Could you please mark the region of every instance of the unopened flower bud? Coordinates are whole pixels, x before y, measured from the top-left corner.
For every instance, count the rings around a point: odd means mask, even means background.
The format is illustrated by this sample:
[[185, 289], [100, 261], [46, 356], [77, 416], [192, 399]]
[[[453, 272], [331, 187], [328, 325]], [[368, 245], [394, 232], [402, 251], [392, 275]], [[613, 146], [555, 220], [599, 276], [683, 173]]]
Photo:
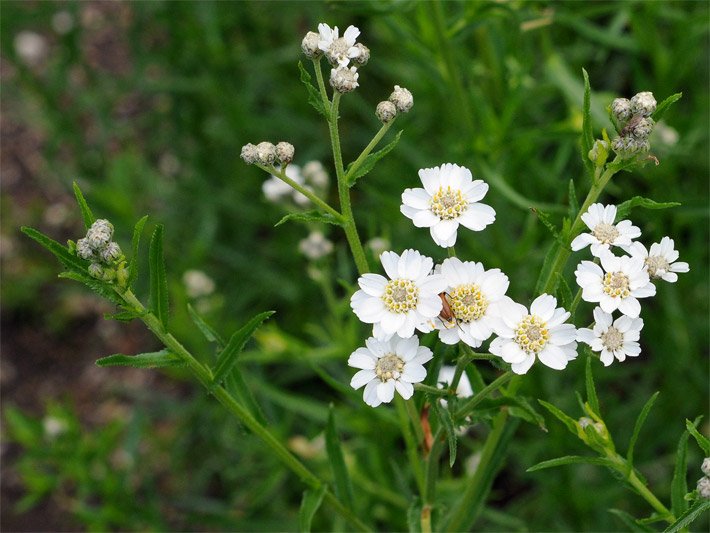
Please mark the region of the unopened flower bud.
[[287, 142], [279, 142], [276, 146], [276, 157], [279, 163], [283, 165], [288, 165], [292, 161], [294, 156], [295, 150], [293, 145]]
[[92, 225], [87, 232], [86, 239], [90, 247], [96, 250], [101, 249], [109, 243], [113, 235], [113, 225], [108, 221], [104, 219], [97, 219]]
[[612, 142], [612, 149], [622, 158], [627, 159], [646, 152], [650, 151], [650, 143], [644, 139], [638, 139], [632, 136], [622, 136], [615, 138]]
[[638, 139], [646, 140], [654, 128], [655, 122], [650, 117], [636, 116], [630, 120], [624, 129], [622, 133], [629, 134]]
[[95, 256], [94, 249], [90, 245], [86, 238], [80, 238], [76, 243], [76, 248], [77, 256], [81, 258], [87, 260], [92, 260]]
[[606, 161], [608, 157], [608, 152], [610, 147], [608, 142], [604, 140], [596, 139], [591, 149], [588, 153], [588, 158], [598, 166], [602, 166]]
[[100, 251], [100, 256], [103, 262], [108, 264], [112, 263], [116, 261], [123, 255], [119, 246], [116, 242], [110, 242], [107, 246]]
[[625, 98], [616, 98], [611, 105], [611, 109], [612, 113], [616, 119], [619, 123], [624, 124], [630, 119], [632, 115], [631, 104], [629, 100]]
[[644, 116], [649, 116], [656, 110], [657, 104], [652, 92], [645, 91], [638, 93], [631, 98], [630, 103], [632, 113]]
[[385, 124], [390, 122], [396, 117], [397, 113], [397, 109], [394, 103], [388, 100], [380, 102], [377, 106], [375, 114], [380, 121]]
[[242, 147], [241, 152], [241, 158], [248, 164], [253, 164], [259, 161], [258, 152], [257, 147], [250, 142]]
[[90, 276], [99, 279], [103, 279], [104, 269], [100, 264], [96, 263], [91, 263], [88, 268], [88, 272]]
[[389, 101], [394, 104], [398, 112], [405, 113], [411, 109], [413, 105], [413, 95], [408, 89], [395, 85], [393, 93], [389, 96]]
[[359, 50], [359, 54], [354, 58], [353, 57], [353, 62], [357, 64], [358, 66], [362, 66], [366, 65], [370, 58], [370, 49], [361, 43], [357, 43], [353, 46]]
[[257, 160], [260, 164], [265, 165], [272, 165], [276, 158], [276, 147], [272, 143], [268, 142], [261, 142], [256, 146], [257, 154]]
[[706, 476], [710, 477], [710, 457], [706, 457], [703, 461], [701, 468], [702, 471], [705, 475]]
[[311, 59], [316, 59], [322, 55], [322, 50], [320, 50], [318, 45], [319, 39], [319, 34], [311, 31], [309, 31], [306, 35], [302, 41], [301, 46], [303, 52], [305, 56]]
[[356, 67], [339, 67], [336, 69], [331, 69], [330, 85], [339, 93], [347, 93], [352, 91], [359, 86], [357, 81], [359, 76]]
[[706, 499], [710, 499], [710, 478], [706, 477], [702, 477], [697, 483], [697, 490], [700, 497]]

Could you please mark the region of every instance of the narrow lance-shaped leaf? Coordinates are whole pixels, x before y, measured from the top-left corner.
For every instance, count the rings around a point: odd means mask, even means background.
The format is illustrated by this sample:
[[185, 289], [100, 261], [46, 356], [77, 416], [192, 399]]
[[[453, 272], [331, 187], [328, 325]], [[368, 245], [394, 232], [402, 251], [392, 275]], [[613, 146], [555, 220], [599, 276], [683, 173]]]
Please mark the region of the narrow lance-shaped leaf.
[[585, 378], [587, 398], [587, 402], [596, 415], [600, 415], [600, 408], [592, 373], [592, 357], [588, 355], [586, 361], [585, 374]]
[[649, 413], [659, 394], [659, 390], [651, 396], [642, 409], [635, 423], [634, 429], [630, 440], [627, 455], [627, 461], [631, 467], [633, 466], [634, 454], [634, 448], [639, 436], [642, 427]]
[[574, 180], [570, 179], [568, 189], [568, 215], [571, 220], [574, 220], [580, 208], [578, 199], [576, 193], [575, 185], [574, 184]]
[[682, 93], [675, 93], [667, 98], [657, 105], [656, 111], [653, 113], [652, 118], [657, 122], [661, 120], [670, 106], [680, 99], [682, 97]]
[[377, 162], [391, 151], [398, 143], [402, 134], [403, 130], [400, 130], [392, 141], [380, 150], [370, 154], [365, 158], [357, 169], [351, 174], [354, 162], [349, 164], [346, 170], [346, 178], [348, 186], [351, 187], [355, 184], [357, 180], [371, 171]]
[[326, 429], [326, 449], [333, 476], [336, 495], [346, 506], [352, 507], [353, 498], [351, 481], [344, 459], [341, 447], [341, 441], [338, 435], [335, 423], [333, 406], [331, 403], [330, 407]]
[[215, 369], [214, 380], [214, 384], [217, 385], [226, 377], [233, 368], [239, 355], [243, 349], [246, 343], [251, 337], [259, 326], [275, 312], [273, 311], [266, 311], [257, 315], [250, 320], [241, 328], [233, 334], [225, 347], [220, 354]]
[[229, 391], [235, 393], [240, 403], [247, 408], [254, 418], [263, 425], [269, 424], [262, 411], [246, 381], [243, 374], [238, 367], [235, 365], [225, 379], [225, 383]]
[[42, 246], [53, 254], [62, 264], [66, 268], [73, 271], [86, 272], [90, 263], [74, 255], [64, 246], [36, 230], [32, 228], [24, 226], [20, 228], [22, 232], [37, 242]]
[[101, 296], [118, 306], [122, 306], [124, 302], [111, 286], [107, 283], [96, 279], [86, 274], [76, 271], [67, 271], [59, 274], [58, 277], [65, 279], [70, 279], [82, 283]]
[[94, 222], [95, 218], [90, 209], [76, 181], [73, 181], [73, 189], [75, 196], [77, 202], [81, 212], [83, 221], [86, 229], [89, 229]]
[[96, 361], [96, 365], [100, 367], [121, 366], [130, 366], [136, 368], [152, 368], [175, 367], [185, 366], [185, 361], [167, 349], [156, 352], [144, 353], [136, 355], [132, 355], [116, 354], [101, 358]]
[[130, 288], [137, 277], [138, 271], [138, 254], [140, 241], [143, 229], [148, 218], [147, 214], [135, 224], [132, 239], [132, 254], [129, 265], [129, 269], [128, 284]]
[[588, 159], [588, 154], [592, 147], [594, 141], [591, 117], [591, 90], [588, 73], [585, 69], [582, 70], [584, 81], [583, 119], [582, 132], [582, 152], [581, 154], [584, 165], [589, 171], [593, 171], [593, 163]]
[[299, 513], [299, 532], [310, 532], [313, 517], [320, 506], [327, 489], [327, 485], [320, 485], [320, 488], [316, 490], [309, 489], [304, 492]]
[[567, 415], [559, 409], [553, 405], [543, 400], [538, 399], [538, 402], [544, 407], [552, 414], [565, 424], [569, 431], [576, 435], [577, 435], [577, 425], [576, 421]]
[[694, 437], [701, 449], [703, 450], [705, 457], [710, 457], [710, 441], [706, 437], [699, 433], [692, 421], [686, 419], [686, 428], [690, 434]]
[[210, 342], [216, 343], [220, 348], [224, 348], [224, 342], [219, 333], [204, 320], [195, 310], [191, 304], [187, 304], [188, 312], [193, 322], [198, 328], [206, 339]]
[[[321, 114], [328, 119], [330, 114], [328, 109], [324, 104], [320, 91], [311, 83], [311, 76], [304, 67], [301, 61], [299, 61], [298, 66], [300, 73], [300, 80], [306, 88], [308, 93], [308, 102]], [[320, 68], [319, 64], [315, 64], [315, 68]]]
[[555, 240], [561, 243], [561, 237], [558, 231], [556, 226], [550, 221], [550, 214], [535, 208], [530, 209], [538, 218], [553, 236]]
[[[672, 512], [676, 517], [682, 515], [688, 508], [688, 502], [685, 498], [688, 491], [687, 480], [687, 453], [689, 434], [688, 430], [684, 430], [679, 440], [676, 455], [674, 470], [674, 475], [671, 484], [671, 508]], [[692, 423], [695, 427], [700, 420], [700, 417]]]
[[150, 278], [150, 290], [151, 310], [158, 318], [165, 329], [167, 329], [168, 321], [168, 288], [163, 249], [163, 227], [160, 223], [155, 229], [151, 239], [149, 254]]
[[536, 283], [535, 294], [540, 294], [542, 290], [543, 279], [546, 279], [551, 269], [553, 260], [560, 245], [558, 241], [554, 241], [550, 247], [546, 255]]
[[605, 466], [614, 469], [617, 465], [611, 460], [606, 458], [600, 457], [574, 456], [564, 456], [539, 463], [527, 469], [526, 472], [531, 472], [548, 468], [571, 464], [587, 464]]
[[572, 292], [566, 279], [561, 272], [557, 272], [556, 275], [558, 279], [558, 287], [557, 294], [560, 300], [562, 307], [567, 310], [570, 310], [573, 300]]
[[340, 220], [328, 213], [324, 213], [317, 210], [312, 210], [308, 211], [292, 213], [285, 216], [275, 224], [275, 227], [279, 226], [289, 221], [297, 221], [309, 223], [316, 222], [337, 225], [342, 225]]
[[457, 446], [457, 438], [453, 420], [450, 411], [441, 405], [439, 401], [434, 401], [432, 404], [436, 413], [440, 423], [445, 431], [448, 442], [449, 450], [449, 461], [450, 467], [453, 467], [456, 458]]
[[622, 510], [616, 509], [609, 509], [609, 512], [617, 516], [626, 526], [630, 531], [635, 532], [652, 532], [656, 530], [648, 526], [644, 525], [638, 524], [635, 518], [626, 512]]
[[665, 209], [679, 206], [681, 204], [677, 202], [656, 202], [650, 199], [638, 196], [634, 197], [621, 203], [617, 208], [617, 220], [622, 220], [628, 215], [632, 208], [641, 207], [648, 209]]
[[675, 533], [684, 529], [687, 529], [689, 525], [693, 522], [703, 513], [710, 510], [710, 500], [704, 499], [700, 499], [695, 502], [693, 506], [679, 516], [677, 520], [664, 531], [664, 533]]

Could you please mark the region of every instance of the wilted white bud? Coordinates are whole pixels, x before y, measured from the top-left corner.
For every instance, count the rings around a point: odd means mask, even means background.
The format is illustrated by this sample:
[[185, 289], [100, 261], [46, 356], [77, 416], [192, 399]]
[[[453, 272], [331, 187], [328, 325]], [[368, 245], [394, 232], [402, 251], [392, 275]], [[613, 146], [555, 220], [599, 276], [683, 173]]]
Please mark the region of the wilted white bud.
[[703, 460], [701, 467], [702, 472], [706, 475], [704, 476], [710, 476], [710, 457], [708, 457]]
[[193, 299], [198, 298], [212, 294], [215, 289], [215, 283], [207, 274], [199, 270], [188, 270], [183, 275], [183, 282], [185, 286], [188, 297]]
[[338, 93], [347, 93], [352, 91], [359, 86], [357, 82], [359, 76], [356, 67], [340, 67], [331, 70], [330, 84]]
[[605, 430], [604, 426], [598, 422], [594, 422], [591, 418], [585, 417], [581, 417], [578, 422], [581, 428], [584, 429], [590, 426], [595, 429], [597, 433], [604, 434]]
[[649, 116], [656, 110], [657, 104], [652, 92], [645, 91], [638, 93], [631, 98], [630, 102], [631, 106], [631, 110], [633, 114], [639, 114], [645, 116]]
[[109, 264], [115, 262], [123, 255], [119, 246], [116, 242], [109, 242], [100, 252], [100, 256], [103, 262]]
[[98, 279], [102, 279], [104, 274], [104, 269], [100, 264], [96, 263], [93, 263], [89, 265], [88, 270], [89, 275], [93, 277]]
[[413, 105], [413, 95], [408, 89], [395, 85], [393, 93], [389, 96], [389, 101], [394, 104], [398, 112], [405, 113], [411, 109]]
[[615, 138], [612, 142], [612, 148], [620, 157], [627, 159], [650, 150], [650, 143], [644, 139], [638, 139], [632, 136], [624, 136]]
[[318, 189], [326, 189], [329, 184], [329, 175], [320, 161], [310, 161], [303, 166], [302, 174], [306, 182], [311, 184]]
[[390, 101], [382, 101], [377, 105], [375, 114], [380, 121], [385, 124], [390, 122], [396, 117], [397, 113], [397, 109], [394, 103]]
[[354, 47], [359, 50], [358, 54], [353, 60], [358, 66], [362, 66], [366, 65], [370, 58], [370, 49], [361, 43], [356, 43]]
[[627, 124], [622, 132], [624, 134], [629, 134], [639, 139], [647, 139], [654, 127], [655, 123], [650, 117], [636, 116], [627, 123]]
[[90, 245], [86, 238], [82, 238], [77, 241], [76, 245], [76, 249], [78, 257], [86, 260], [90, 260], [94, 258], [95, 254], [94, 249]]
[[259, 161], [258, 152], [257, 147], [250, 142], [242, 147], [241, 152], [241, 158], [248, 164], [253, 164]]
[[92, 225], [87, 232], [86, 236], [89, 246], [96, 250], [102, 249], [104, 247], [110, 242], [113, 235], [113, 225], [108, 220], [102, 219], [97, 219]]
[[322, 55], [322, 51], [320, 50], [318, 45], [319, 41], [319, 34], [309, 31], [306, 35], [302, 41], [301, 46], [303, 52], [305, 56], [311, 59], [316, 59]]
[[301, 240], [299, 243], [299, 251], [311, 260], [317, 260], [329, 254], [333, 251], [333, 243], [326, 238], [320, 231], [312, 231], [306, 239]]
[[263, 165], [272, 165], [276, 158], [276, 147], [272, 143], [268, 142], [261, 142], [256, 146], [257, 154], [257, 161]]
[[632, 115], [631, 104], [629, 100], [625, 98], [617, 98], [612, 102], [611, 107], [612, 113], [616, 119], [619, 123], [624, 124], [630, 119]]
[[702, 477], [697, 483], [697, 487], [696, 487], [700, 497], [706, 499], [710, 499], [710, 478], [706, 477]]
[[287, 142], [279, 142], [276, 146], [276, 157], [280, 164], [285, 165], [289, 164], [293, 159], [295, 153], [295, 149], [293, 145]]

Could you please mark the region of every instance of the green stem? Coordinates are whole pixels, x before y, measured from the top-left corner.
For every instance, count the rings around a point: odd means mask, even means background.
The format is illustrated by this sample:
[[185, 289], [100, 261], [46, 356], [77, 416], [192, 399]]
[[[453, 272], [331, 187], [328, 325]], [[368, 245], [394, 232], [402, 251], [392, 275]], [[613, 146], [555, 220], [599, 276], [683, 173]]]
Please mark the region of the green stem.
[[324, 109], [328, 109], [330, 103], [323, 77], [320, 63], [322, 56], [317, 59], [313, 60], [316, 77], [324, 108]]
[[[247, 428], [264, 441], [281, 461], [290, 469], [307, 485], [315, 490], [321, 489], [323, 482], [312, 473], [270, 432], [253, 417], [242, 405], [238, 403], [223, 386], [214, 386], [212, 371], [201, 363], [171, 334], [165, 330], [160, 321], [153, 313], [148, 311], [129, 289], [123, 293], [119, 293], [129, 307], [136, 312], [147, 327], [175, 354], [185, 361], [190, 369], [201, 383], [208, 389], [223, 406], [240, 420]], [[347, 507], [342, 504], [331, 491], [326, 491], [324, 498], [334, 510], [359, 530], [369, 531], [369, 527], [365, 524]]]
[[[508, 371], [500, 376], [469, 399], [457, 410], [454, 416], [455, 420], [459, 420], [466, 416], [482, 401], [492, 392], [498, 389], [503, 385], [514, 377], [513, 371]], [[513, 388], [513, 384], [511, 384], [511, 389]]]
[[384, 124], [358, 157], [352, 164], [345, 176], [345, 181], [349, 183], [350, 176], [354, 175], [355, 173], [360, 167], [365, 159], [375, 147], [394, 123], [396, 118], [388, 123]]
[[335, 165], [341, 211], [343, 219], [342, 225], [344, 230], [358, 271], [361, 275], [370, 271], [366, 256], [361, 243], [356, 227], [352, 210], [349, 189], [344, 172], [338, 128], [338, 108], [341, 95], [336, 92], [333, 97], [329, 127], [331, 142]]
[[664, 520], [671, 524], [675, 523], [676, 519], [672, 512], [667, 509], [650, 490], [638, 477], [632, 468], [630, 474], [627, 478], [627, 480], [638, 492], [657, 512], [663, 516]]
[[417, 485], [420, 494], [424, 494], [424, 475], [421, 462], [419, 456], [419, 451], [416, 439], [411, 427], [406, 406], [407, 401], [397, 395], [395, 399], [396, 408], [398, 415], [400, 426], [405, 442], [408, 457]]

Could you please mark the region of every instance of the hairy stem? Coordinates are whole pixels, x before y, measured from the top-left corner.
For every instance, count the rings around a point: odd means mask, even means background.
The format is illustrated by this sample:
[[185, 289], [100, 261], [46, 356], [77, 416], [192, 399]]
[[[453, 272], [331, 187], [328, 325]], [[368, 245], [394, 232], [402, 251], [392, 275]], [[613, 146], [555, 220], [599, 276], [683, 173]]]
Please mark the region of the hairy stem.
[[362, 164], [365, 159], [371, 152], [394, 123], [397, 117], [388, 123], [384, 124], [354, 162], [348, 171], [345, 175], [346, 182], [348, 182], [351, 176], [355, 174]]

